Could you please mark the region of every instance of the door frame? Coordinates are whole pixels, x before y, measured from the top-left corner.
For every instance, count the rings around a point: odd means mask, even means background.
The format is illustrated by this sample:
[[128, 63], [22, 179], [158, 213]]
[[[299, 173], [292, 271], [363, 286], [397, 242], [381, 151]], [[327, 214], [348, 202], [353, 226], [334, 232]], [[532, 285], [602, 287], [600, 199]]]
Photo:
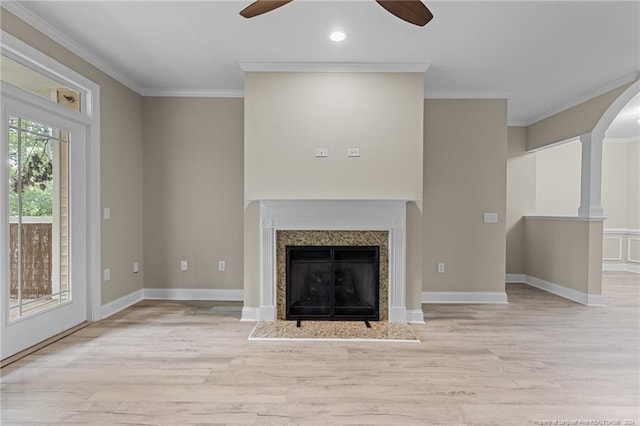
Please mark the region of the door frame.
[[[96, 321], [100, 319], [101, 297], [101, 218], [100, 147], [101, 143], [100, 110], [100, 86], [82, 75], [58, 62], [6, 32], [2, 29], [0, 37], [0, 53], [5, 56], [80, 93], [81, 103], [80, 112], [70, 110], [61, 105], [48, 101], [36, 95], [3, 82], [1, 85], [2, 97], [9, 96], [47, 112], [56, 114], [85, 126], [86, 142], [86, 209], [85, 216], [87, 233], [85, 237], [87, 250], [86, 261], [86, 321]], [[8, 243], [9, 231], [7, 212], [0, 209], [0, 241]], [[1, 259], [0, 264], [0, 280], [9, 280], [8, 259]], [[0, 161], [0, 171], [4, 176], [8, 172], [5, 163]], [[8, 199], [2, 199], [0, 204], [7, 205]]]
[[[69, 166], [68, 195], [70, 200], [69, 207], [69, 222], [68, 227], [70, 231], [68, 243], [69, 265], [69, 276], [71, 287], [71, 298], [46, 309], [11, 320], [10, 307], [10, 283], [6, 281], [2, 284], [2, 358], [6, 358], [78, 325], [87, 319], [87, 254], [86, 198], [88, 193], [86, 185], [86, 126], [79, 123], [29, 104], [19, 98], [9, 95], [3, 90], [3, 104], [1, 110], [0, 132], [4, 135], [9, 135], [8, 123], [10, 115], [41, 123], [68, 132], [70, 136], [68, 161]], [[6, 173], [0, 180], [3, 182], [1, 192], [7, 195], [9, 191]], [[8, 226], [8, 209], [5, 204], [2, 212], [4, 227]], [[8, 144], [3, 144], [2, 151], [3, 159], [8, 153]], [[8, 264], [8, 256], [4, 256], [3, 263]], [[3, 240], [3, 246], [7, 247], [8, 241]], [[54, 164], [54, 169], [58, 168], [61, 164]]]

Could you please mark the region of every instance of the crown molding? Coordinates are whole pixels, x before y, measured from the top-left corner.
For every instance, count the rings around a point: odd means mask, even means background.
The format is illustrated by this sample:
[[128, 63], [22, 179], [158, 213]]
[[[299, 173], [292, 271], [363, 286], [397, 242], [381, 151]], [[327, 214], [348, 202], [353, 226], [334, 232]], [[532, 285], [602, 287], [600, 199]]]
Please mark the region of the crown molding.
[[241, 69], [245, 72], [335, 72], [348, 73], [352, 72], [367, 73], [425, 73], [431, 64], [423, 63], [369, 63], [325, 62], [321, 63], [311, 62], [278, 62], [274, 63], [266, 62], [240, 62]]
[[640, 72], [635, 71], [594, 90], [545, 112], [536, 116], [535, 116], [528, 121], [527, 126], [529, 126], [580, 104], [617, 88], [625, 84], [631, 83], [640, 77]]
[[425, 90], [424, 95], [425, 99], [509, 99], [509, 93], [505, 92], [481, 91], [459, 91]]
[[76, 42], [63, 32], [47, 23], [47, 22], [17, 1], [6, 1], [2, 3], [1, 7], [13, 14], [23, 21], [54, 41], [106, 74], [115, 79], [138, 94], [142, 94], [142, 88], [138, 84], [110, 66], [104, 61], [100, 59]]
[[142, 90], [141, 95], [147, 97], [197, 97], [220, 98], [240, 98], [244, 97], [244, 91], [241, 89], [236, 89], [228, 90], [224, 89], [214, 90], [186, 89], [168, 89], [146, 88]]
[[508, 121], [507, 125], [509, 126], [507, 127], [525, 127], [527, 126], [527, 122], [521, 121]]

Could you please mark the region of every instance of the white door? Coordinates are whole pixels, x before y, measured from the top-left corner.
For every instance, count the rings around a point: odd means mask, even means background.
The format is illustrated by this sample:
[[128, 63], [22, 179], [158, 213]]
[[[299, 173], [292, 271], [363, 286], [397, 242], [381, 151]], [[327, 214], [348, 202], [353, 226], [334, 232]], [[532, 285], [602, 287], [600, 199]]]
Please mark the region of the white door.
[[0, 186], [0, 217], [1, 257], [0, 261], [2, 333], [0, 358], [4, 359], [85, 321], [87, 317], [86, 200], [86, 126], [14, 98], [5, 96], [2, 103]]

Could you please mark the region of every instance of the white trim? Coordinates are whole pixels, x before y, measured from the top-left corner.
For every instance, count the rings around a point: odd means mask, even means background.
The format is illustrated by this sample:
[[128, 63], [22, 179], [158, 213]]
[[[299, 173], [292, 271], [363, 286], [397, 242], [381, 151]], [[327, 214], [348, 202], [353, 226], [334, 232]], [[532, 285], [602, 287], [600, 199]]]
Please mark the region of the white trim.
[[216, 90], [200, 89], [170, 89], [148, 88], [143, 88], [141, 95], [147, 97], [193, 97], [216, 98], [244, 98], [244, 93], [243, 89], [220, 89]]
[[242, 311], [241, 321], [246, 322], [258, 322], [260, 317], [260, 313], [259, 308], [253, 307], [244, 307], [243, 306]]
[[144, 288], [144, 299], [151, 300], [173, 300], [177, 301], [188, 300], [230, 301], [243, 301], [243, 290], [233, 289], [187, 289], [165, 288]]
[[117, 299], [102, 306], [100, 310], [100, 319], [104, 319], [141, 301], [144, 300], [144, 289], [140, 289]]
[[603, 230], [603, 234], [607, 235], [608, 234], [617, 234], [632, 235], [636, 235], [640, 236], [640, 229], [630, 228], [604, 228]]
[[508, 121], [507, 126], [510, 127], [527, 127], [527, 122], [523, 121]]
[[425, 73], [429, 67], [429, 63], [377, 63], [355, 62], [284, 62], [280, 63], [276, 62], [240, 62], [240, 68], [245, 72], [337, 72], [348, 73], [352, 72], [365, 73]]
[[640, 274], [640, 265], [635, 265], [627, 263], [621, 262], [603, 262], [603, 272], [628, 272]]
[[505, 278], [505, 282], [508, 283], [525, 283], [525, 275], [523, 274], [513, 274], [507, 273]]
[[19, 2], [13, 1], [2, 2], [2, 7], [10, 12], [37, 30], [97, 68], [101, 71], [115, 79], [132, 90], [140, 94], [142, 93], [141, 86], [118, 71], [113, 68], [104, 61], [97, 57], [78, 43], [58, 29], [50, 25], [44, 20]]
[[92, 83], [91, 98], [87, 100], [90, 104], [91, 123], [88, 134], [87, 160], [89, 172], [87, 187], [87, 204], [88, 216], [87, 220], [88, 236], [88, 272], [87, 299], [89, 304], [88, 309], [88, 318], [94, 321], [98, 319], [101, 305], [102, 266], [101, 253], [101, 223], [101, 198], [102, 194], [101, 187], [101, 115], [100, 104], [101, 94], [99, 85]]
[[[618, 115], [633, 97], [640, 92], [640, 79], [632, 84], [619, 96], [612, 103], [603, 114], [594, 127], [591, 133], [603, 141], [607, 130]], [[640, 73], [635, 73], [635, 77], [630, 80], [631, 81], [637, 79]], [[623, 83], [618, 86], [624, 85]]]
[[421, 343], [419, 339], [412, 340], [404, 339], [376, 339], [354, 338], [276, 338], [254, 337], [251, 334], [247, 340], [260, 341], [283, 341], [290, 342], [294, 341], [307, 342], [341, 342], [345, 343], [356, 342], [383, 343]]
[[544, 150], [549, 149], [563, 145], [569, 143], [576, 142], [580, 142], [580, 138], [578, 137], [573, 137], [566, 139], [556, 142], [542, 146], [531, 149], [526, 150], [526, 153], [535, 153]]
[[626, 271], [626, 264], [622, 262], [603, 262], [603, 269], [602, 267], [603, 272], [622, 272]]
[[599, 88], [591, 91], [581, 96], [533, 117], [529, 120], [527, 126], [529, 126], [543, 120], [594, 98], [631, 82], [638, 78], [639, 72], [633, 72], [626, 75]]
[[624, 259], [622, 259], [623, 251], [623, 237], [610, 237], [604, 236], [602, 241], [607, 240], [617, 240], [618, 242], [618, 255], [617, 257], [609, 258], [603, 256], [603, 261], [620, 261]]
[[[21, 223], [24, 224], [52, 224], [53, 222], [53, 218], [49, 216], [50, 217], [41, 216], [43, 217], [25, 216], [21, 218]], [[18, 218], [16, 217], [10, 217], [9, 219], [9, 223], [18, 223]]]
[[528, 215], [523, 217], [527, 220], [554, 220], [561, 221], [594, 222], [599, 222], [604, 221], [607, 217], [588, 217], [566, 216], [532, 216]]
[[640, 259], [635, 259], [631, 258], [631, 242], [634, 241], [639, 241], [640, 243], [640, 238], [637, 238], [631, 237], [627, 239], [627, 261], [630, 262], [636, 263], [640, 263]]
[[[143, 300], [162, 300], [173, 301], [196, 300], [219, 301], [243, 301], [243, 290], [231, 289], [173, 289], [151, 288], [140, 289], [104, 305], [100, 309], [100, 319], [103, 319], [139, 302]], [[257, 308], [242, 308], [242, 321], [258, 321]]]
[[425, 89], [424, 94], [424, 99], [509, 99], [509, 93], [505, 92], [477, 91], [451, 91], [433, 90]]
[[406, 313], [406, 319], [408, 323], [423, 324], [425, 323], [424, 317], [424, 313], [421, 309], [418, 309], [414, 310], [407, 310]]
[[425, 304], [508, 304], [506, 292], [455, 292], [422, 292], [422, 303]]
[[554, 283], [531, 276], [527, 275], [524, 275], [525, 283], [529, 285], [556, 295], [587, 306], [603, 306], [605, 303], [605, 299], [603, 295], [599, 294], [589, 294]]

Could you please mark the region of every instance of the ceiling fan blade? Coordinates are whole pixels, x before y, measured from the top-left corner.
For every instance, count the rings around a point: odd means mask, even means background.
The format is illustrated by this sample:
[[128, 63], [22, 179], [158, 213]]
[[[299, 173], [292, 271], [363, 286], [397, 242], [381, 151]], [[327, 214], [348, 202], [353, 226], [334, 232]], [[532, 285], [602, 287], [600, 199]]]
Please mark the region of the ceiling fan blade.
[[382, 7], [397, 17], [407, 22], [420, 26], [424, 26], [434, 17], [427, 7], [423, 4], [421, 0], [376, 0]]
[[288, 3], [293, 0], [258, 0], [255, 1], [240, 12], [240, 15], [246, 18], [250, 18], [268, 12], [284, 5]]

